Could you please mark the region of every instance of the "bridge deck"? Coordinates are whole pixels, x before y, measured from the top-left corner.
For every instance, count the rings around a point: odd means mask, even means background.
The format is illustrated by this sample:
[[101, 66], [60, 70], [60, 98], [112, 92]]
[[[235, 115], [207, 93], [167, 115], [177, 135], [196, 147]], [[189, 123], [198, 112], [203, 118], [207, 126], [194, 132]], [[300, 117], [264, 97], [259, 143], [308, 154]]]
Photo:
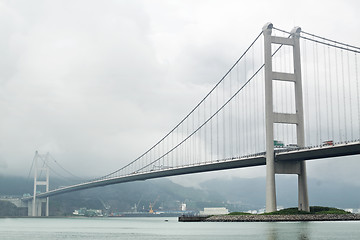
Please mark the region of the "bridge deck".
[[[42, 198], [84, 189], [104, 186], [114, 184], [137, 181], [172, 176], [221, 170], [265, 165], [266, 163], [265, 153], [259, 153], [259, 154], [238, 158], [220, 160], [193, 165], [189, 165], [173, 168], [164, 169], [132, 174], [119, 177], [110, 178], [91, 181], [57, 189], [42, 193], [36, 195], [38, 198]], [[360, 142], [355, 142], [353, 143], [349, 143], [332, 146], [323, 146], [276, 153], [276, 161], [296, 161], [307, 160], [322, 159], [334, 157], [353, 155], [360, 154]], [[32, 199], [32, 197], [27, 197], [22, 199], [26, 201]]]

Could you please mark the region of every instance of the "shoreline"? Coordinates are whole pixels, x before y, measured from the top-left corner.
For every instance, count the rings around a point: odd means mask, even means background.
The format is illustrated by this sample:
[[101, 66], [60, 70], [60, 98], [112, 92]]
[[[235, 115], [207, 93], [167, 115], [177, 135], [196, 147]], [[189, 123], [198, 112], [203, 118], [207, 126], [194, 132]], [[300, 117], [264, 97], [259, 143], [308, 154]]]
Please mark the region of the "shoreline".
[[228, 215], [206, 216], [183, 216], [179, 217], [178, 221], [181, 222], [288, 222], [311, 221], [360, 221], [360, 214], [301, 214], [299, 215]]

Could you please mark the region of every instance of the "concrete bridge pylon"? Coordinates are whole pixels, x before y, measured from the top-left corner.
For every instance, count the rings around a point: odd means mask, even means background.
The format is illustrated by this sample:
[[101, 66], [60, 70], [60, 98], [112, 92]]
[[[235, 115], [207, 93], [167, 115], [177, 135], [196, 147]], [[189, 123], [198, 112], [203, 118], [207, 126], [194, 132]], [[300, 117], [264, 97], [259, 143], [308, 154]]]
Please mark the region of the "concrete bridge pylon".
[[[277, 210], [276, 193], [275, 174], [298, 174], [298, 210], [310, 211], [309, 206], [307, 185], [306, 168], [305, 160], [299, 161], [283, 163], [284, 162], [276, 162], [274, 148], [274, 123], [285, 124], [296, 124], [297, 143], [298, 147], [305, 147], [304, 122], [301, 70], [300, 47], [299, 42], [301, 27], [295, 27], [291, 32], [291, 36], [288, 38], [276, 36], [272, 36], [273, 23], [268, 23], [263, 26], [264, 46], [265, 74], [265, 105], [266, 127], [266, 212], [272, 212]], [[286, 81], [294, 84], [295, 98], [295, 103], [296, 113], [278, 113], [273, 111], [273, 81]], [[294, 69], [293, 73], [273, 71], [272, 61], [273, 59], [272, 44], [277, 44], [291, 46], [293, 50], [293, 63]]]
[[[36, 196], [38, 192], [38, 186], [45, 186], [45, 191], [48, 192], [49, 190], [49, 169], [48, 165], [49, 153], [48, 153], [44, 155], [40, 155], [37, 150], [35, 153], [34, 160], [34, 188], [33, 197], [32, 201], [28, 201], [28, 215], [36, 217], [37, 216], [41, 216], [42, 214], [42, 203], [45, 202], [46, 204], [45, 216], [49, 216], [49, 197], [39, 199], [38, 200]], [[39, 159], [43, 160], [43, 162], [42, 166], [39, 166]], [[42, 175], [45, 174], [45, 176]]]

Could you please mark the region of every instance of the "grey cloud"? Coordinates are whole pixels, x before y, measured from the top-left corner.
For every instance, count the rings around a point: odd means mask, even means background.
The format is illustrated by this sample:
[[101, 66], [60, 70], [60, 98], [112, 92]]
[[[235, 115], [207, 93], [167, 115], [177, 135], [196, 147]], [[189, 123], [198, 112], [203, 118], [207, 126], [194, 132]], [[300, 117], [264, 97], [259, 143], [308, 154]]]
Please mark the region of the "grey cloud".
[[[357, 23], [357, 16], [351, 14], [334, 19], [336, 9], [332, 7], [317, 18], [318, 24], [304, 14], [305, 10], [309, 16], [320, 14], [314, 4], [328, 4], [324, 1], [303, 3], [297, 9], [284, 7], [289, 5], [288, 1], [268, 2], [210, 1], [53, 1], [0, 1], [0, 30], [2, 34], [0, 41], [0, 107], [2, 114], [0, 121], [0, 147], [3, 157], [8, 163], [7, 174], [27, 175], [35, 151], [49, 152], [65, 167], [80, 175], [99, 176], [119, 168], [142, 153], [174, 126], [197, 103], [228, 69], [261, 30], [264, 23], [270, 20], [277, 26], [289, 30], [296, 24], [311, 32], [319, 32], [326, 36], [336, 38], [337, 31], [341, 28], [341, 35], [349, 34], [350, 42], [360, 42], [359, 34], [342, 26], [348, 22]], [[241, 175], [248, 177], [262, 175], [263, 170], [241, 170]], [[346, 10], [356, 9], [351, 5], [341, 5]]]

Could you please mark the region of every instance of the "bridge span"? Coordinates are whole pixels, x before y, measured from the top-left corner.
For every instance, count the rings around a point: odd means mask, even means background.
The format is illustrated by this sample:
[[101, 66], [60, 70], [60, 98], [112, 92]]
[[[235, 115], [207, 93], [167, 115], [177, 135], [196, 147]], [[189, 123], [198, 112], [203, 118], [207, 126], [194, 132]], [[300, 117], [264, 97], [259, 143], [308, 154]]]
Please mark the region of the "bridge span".
[[[174, 168], [160, 169], [151, 170], [147, 172], [135, 173], [123, 176], [96, 180], [60, 188], [37, 194], [36, 198], [44, 198], [60, 194], [92, 188], [128, 182], [139, 181], [157, 178], [188, 174], [206, 172], [240, 168], [266, 165], [266, 161], [265, 152], [236, 158], [218, 160], [201, 163], [193, 165], [186, 165]], [[345, 143], [332, 146], [322, 146], [292, 150], [279, 150], [275, 155], [276, 162], [297, 162], [307, 160], [323, 159], [344, 156], [355, 155], [360, 154], [360, 142], [352, 142], [350, 143]], [[26, 201], [32, 200], [33, 197], [24, 197], [23, 200]]]

